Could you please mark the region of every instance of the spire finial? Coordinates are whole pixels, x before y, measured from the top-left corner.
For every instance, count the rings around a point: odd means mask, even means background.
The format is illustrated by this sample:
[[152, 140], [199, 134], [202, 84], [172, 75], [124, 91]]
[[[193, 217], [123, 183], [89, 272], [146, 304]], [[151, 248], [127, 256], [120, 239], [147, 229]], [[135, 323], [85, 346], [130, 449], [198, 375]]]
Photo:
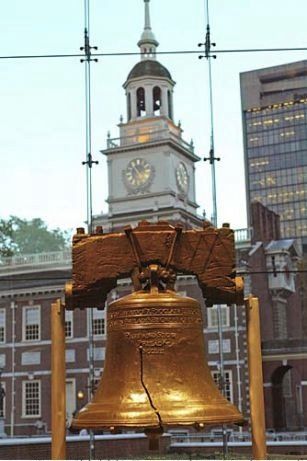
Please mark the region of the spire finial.
[[145, 12], [145, 19], [144, 30], [147, 29], [151, 30], [150, 17], [150, 13], [149, 4], [150, 0], [144, 0]]
[[144, 29], [142, 33], [141, 37], [138, 43], [139, 48], [140, 47], [142, 59], [155, 59], [156, 48], [159, 44], [154, 35], [151, 29], [150, 16], [150, 11], [149, 4], [150, 0], [144, 0]]

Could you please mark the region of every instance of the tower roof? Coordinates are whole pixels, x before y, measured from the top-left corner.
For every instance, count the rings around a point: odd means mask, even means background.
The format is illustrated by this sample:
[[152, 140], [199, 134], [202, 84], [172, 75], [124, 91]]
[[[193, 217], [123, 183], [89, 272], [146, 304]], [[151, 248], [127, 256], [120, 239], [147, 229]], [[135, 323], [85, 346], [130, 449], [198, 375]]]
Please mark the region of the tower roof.
[[172, 80], [171, 75], [167, 68], [157, 61], [151, 59], [147, 59], [139, 62], [134, 66], [128, 75], [127, 80], [135, 78], [147, 76], [158, 77], [168, 78], [168, 79]]

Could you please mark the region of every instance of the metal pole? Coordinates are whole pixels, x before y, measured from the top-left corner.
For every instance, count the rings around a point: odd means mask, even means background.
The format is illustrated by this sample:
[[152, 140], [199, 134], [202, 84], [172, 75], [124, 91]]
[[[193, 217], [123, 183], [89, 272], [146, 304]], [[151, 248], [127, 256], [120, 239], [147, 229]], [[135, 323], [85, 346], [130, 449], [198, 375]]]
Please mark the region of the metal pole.
[[245, 300], [246, 306], [247, 330], [248, 356], [250, 405], [251, 417], [252, 439], [252, 456], [254, 460], [267, 459], [265, 428], [265, 412], [263, 386], [262, 360], [261, 347], [260, 323], [259, 306], [259, 301], [257, 297], [250, 296]]
[[208, 159], [211, 166], [212, 195], [212, 203], [213, 207], [211, 220], [214, 226], [217, 227], [217, 194], [216, 185], [215, 162], [221, 159], [215, 156], [214, 135], [214, 124], [213, 101], [212, 74], [211, 63], [211, 58], [216, 58], [216, 55], [211, 53], [211, 47], [216, 45], [211, 42], [210, 30], [209, 11], [209, 0], [206, 0], [206, 14], [207, 18], [206, 37], [205, 43], [201, 44], [200, 42], [199, 46], [204, 45], [205, 49], [205, 55], [198, 56], [200, 59], [205, 57], [208, 62], [208, 73], [209, 95], [210, 122], [211, 127], [210, 138], [210, 144], [209, 157], [206, 157], [202, 160], [207, 161]]
[[[217, 216], [217, 194], [216, 181], [215, 162], [220, 161], [220, 157], [215, 157], [214, 123], [213, 96], [212, 74], [211, 63], [211, 58], [216, 58], [216, 56], [211, 53], [211, 47], [216, 44], [211, 42], [210, 30], [209, 7], [209, 0], [205, 0], [205, 12], [207, 20], [206, 35], [206, 39], [204, 44], [205, 48], [205, 56], [198, 56], [201, 58], [205, 57], [208, 62], [208, 73], [209, 95], [210, 123], [210, 146], [209, 157], [206, 157], [202, 160], [207, 161], [208, 159], [211, 166], [212, 198], [212, 214], [211, 221], [216, 228], [218, 223]], [[219, 345], [220, 353], [220, 386], [223, 394], [225, 394], [224, 369], [223, 350], [223, 329], [221, 315], [221, 306], [217, 304], [218, 322]], [[227, 429], [225, 425], [222, 426], [223, 442], [223, 456], [225, 460], [228, 451], [227, 440]]]
[[217, 227], [217, 194], [216, 183], [215, 162], [216, 158], [214, 157], [215, 153], [214, 136], [214, 126], [213, 103], [212, 77], [211, 61], [209, 57], [208, 62], [208, 66], [209, 86], [210, 108], [210, 121], [211, 125], [210, 146], [210, 152], [209, 159], [211, 166], [211, 170], [212, 192], [212, 203], [213, 207], [211, 220], [214, 226]]
[[[238, 408], [241, 413], [242, 411], [242, 395], [241, 388], [242, 382], [241, 382], [240, 361], [240, 357], [239, 340], [238, 319], [238, 311], [237, 306], [238, 305], [234, 304], [234, 311], [235, 333], [235, 339], [236, 361], [237, 381], [238, 403]], [[242, 431], [242, 426], [240, 426], [240, 431]]]
[[12, 314], [12, 349], [11, 347], [12, 354], [11, 371], [12, 375], [11, 386], [11, 404], [10, 427], [10, 436], [12, 437], [14, 436], [15, 414], [15, 358], [16, 348], [15, 344], [16, 340], [16, 327], [15, 312], [16, 306], [14, 300], [11, 304]]
[[[239, 410], [242, 414], [242, 389], [241, 391], [242, 383], [241, 377], [240, 358], [239, 338], [238, 321], [238, 311], [237, 306], [238, 305], [234, 304], [234, 312], [235, 334], [235, 340], [236, 360], [236, 364], [237, 386], [237, 391], [238, 395], [237, 404]], [[239, 425], [239, 432], [243, 433], [243, 427]]]
[[[221, 306], [219, 303], [217, 306], [218, 325], [219, 345], [220, 365], [219, 363], [220, 369], [220, 389], [223, 395], [225, 396], [225, 377], [224, 368], [223, 345], [223, 336], [222, 323]], [[227, 432], [227, 426], [223, 424], [222, 427], [223, 449], [223, 459], [225, 459], [228, 453]]]
[[51, 307], [51, 424], [52, 436], [51, 457], [53, 460], [66, 459], [66, 391], [65, 368], [65, 309], [59, 298]]
[[[89, 381], [90, 397], [92, 400], [94, 393], [94, 351], [93, 328], [93, 309], [88, 307], [87, 312], [88, 331], [89, 357]], [[89, 430], [90, 439], [89, 456], [89, 461], [93, 460], [95, 457], [95, 439], [93, 430]]]
[[[84, 47], [80, 48], [84, 50], [85, 58], [80, 61], [85, 63], [85, 91], [86, 141], [86, 160], [81, 164], [86, 165], [86, 185], [87, 207], [87, 223], [88, 233], [92, 234], [92, 168], [93, 164], [98, 164], [98, 161], [93, 161], [92, 156], [91, 127], [91, 61], [93, 60], [97, 62], [97, 59], [91, 59], [91, 49], [97, 50], [97, 47], [90, 46], [90, 0], [84, 0], [84, 17], [85, 21], [84, 36]], [[89, 375], [90, 381], [91, 397], [93, 396], [94, 384], [94, 351], [93, 334], [92, 330], [93, 326], [93, 312], [91, 307], [88, 311], [89, 346]], [[95, 455], [94, 449], [95, 447], [95, 439], [93, 430], [89, 430], [90, 440], [89, 460], [94, 459]]]

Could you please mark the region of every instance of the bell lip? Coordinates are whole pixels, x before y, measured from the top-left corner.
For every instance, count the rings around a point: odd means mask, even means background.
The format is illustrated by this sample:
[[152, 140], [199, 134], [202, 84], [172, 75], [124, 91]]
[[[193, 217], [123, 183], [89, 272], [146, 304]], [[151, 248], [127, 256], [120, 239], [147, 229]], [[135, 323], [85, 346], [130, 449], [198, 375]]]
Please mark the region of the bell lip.
[[[144, 429], [144, 430], [157, 427], [157, 425], [147, 421], [135, 423], [135, 422], [120, 421], [114, 422], [110, 421], [106, 421], [102, 424], [96, 421], [83, 419], [83, 421], [77, 418], [74, 418], [71, 423], [71, 429], [106, 429], [110, 430], [110, 428], [121, 429], [129, 428]], [[186, 427], [188, 426], [195, 427], [195, 424], [203, 424], [206, 426], [213, 426], [223, 424], [232, 424], [241, 425], [245, 423], [245, 419], [243, 415], [237, 414], [239, 415], [234, 415], [227, 418], [220, 416], [208, 419], [204, 418], [196, 418], [195, 417], [193, 421], [190, 419], [184, 422], [184, 418], [180, 423], [175, 418], [172, 422], [171, 418], [166, 421], [162, 421], [162, 427], [179, 427], [183, 426]]]

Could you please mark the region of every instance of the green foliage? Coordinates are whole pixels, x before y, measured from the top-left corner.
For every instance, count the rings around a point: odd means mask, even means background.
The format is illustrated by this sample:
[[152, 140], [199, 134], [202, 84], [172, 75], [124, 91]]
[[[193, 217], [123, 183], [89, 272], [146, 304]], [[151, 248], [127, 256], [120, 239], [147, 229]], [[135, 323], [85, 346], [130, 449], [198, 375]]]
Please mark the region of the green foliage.
[[16, 247], [13, 241], [13, 229], [12, 220], [11, 218], [7, 220], [1, 219], [0, 220], [0, 255], [4, 257], [13, 255], [16, 250]]
[[39, 218], [34, 218], [31, 220], [22, 219], [12, 215], [8, 220], [0, 219], [0, 256], [4, 257], [16, 254], [28, 254], [64, 250], [68, 245], [68, 240], [69, 236], [67, 231], [63, 231], [57, 228], [50, 231], [43, 220]]

